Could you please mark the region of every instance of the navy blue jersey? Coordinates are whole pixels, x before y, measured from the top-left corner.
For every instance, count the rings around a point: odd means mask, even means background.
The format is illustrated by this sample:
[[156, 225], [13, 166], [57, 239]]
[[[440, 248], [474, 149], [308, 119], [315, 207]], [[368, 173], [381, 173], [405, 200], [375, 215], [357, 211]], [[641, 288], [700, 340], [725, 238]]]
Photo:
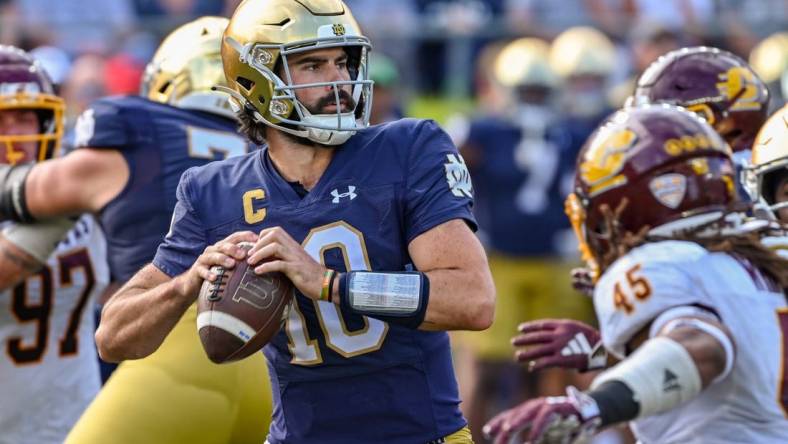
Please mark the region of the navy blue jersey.
[[[434, 122], [407, 119], [362, 130], [339, 148], [316, 186], [303, 198], [279, 175], [265, 150], [186, 171], [181, 181], [171, 229], [152, 263], [171, 277], [185, 272], [207, 246], [237, 231], [281, 226], [315, 258], [333, 269], [396, 271], [412, 269], [407, 247], [413, 238], [448, 220], [463, 219], [474, 229], [470, 178], [464, 163], [447, 135]], [[275, 406], [269, 441], [273, 443], [424, 443], [457, 431], [466, 424], [460, 412], [447, 333], [414, 330], [349, 313], [328, 302], [312, 301], [296, 291], [296, 302], [290, 310], [286, 327], [264, 349], [272, 372]]]
[[477, 193], [477, 214], [480, 224], [487, 237], [487, 244], [493, 250], [515, 256], [549, 256], [558, 254], [562, 239], [561, 235], [569, 226], [563, 207], [563, 199], [570, 188], [567, 183], [572, 175], [576, 153], [566, 148], [567, 143], [557, 138], [564, 136], [562, 132], [549, 129], [536, 137], [527, 137], [522, 128], [508, 121], [497, 118], [488, 117], [472, 121], [466, 145], [467, 150], [475, 150], [471, 173]]
[[99, 219], [108, 239], [108, 256], [113, 281], [125, 282], [152, 259], [156, 250], [167, 232], [176, 200], [176, 188], [181, 175], [186, 169], [228, 156], [246, 154], [249, 148], [243, 137], [236, 133], [237, 123], [229, 119], [197, 111], [186, 110], [155, 102], [136, 96], [106, 98], [96, 101], [80, 118], [77, 125], [75, 144], [77, 148], [91, 147], [99, 149], [112, 149], [120, 151], [126, 160], [130, 173], [129, 179], [123, 191], [100, 211]]

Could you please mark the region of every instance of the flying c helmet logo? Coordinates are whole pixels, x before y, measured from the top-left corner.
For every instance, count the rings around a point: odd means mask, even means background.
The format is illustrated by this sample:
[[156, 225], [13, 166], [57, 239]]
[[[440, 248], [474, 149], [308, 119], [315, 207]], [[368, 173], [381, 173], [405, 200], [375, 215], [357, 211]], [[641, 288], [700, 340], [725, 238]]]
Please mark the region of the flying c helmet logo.
[[623, 185], [628, 181], [621, 172], [627, 159], [627, 151], [637, 142], [637, 135], [631, 129], [618, 127], [599, 134], [591, 144], [590, 148], [586, 151], [580, 166], [580, 178], [590, 188], [589, 192], [590, 196], [594, 196], [606, 190]]
[[716, 84], [718, 90], [721, 96], [725, 97], [728, 101], [733, 103], [730, 109], [733, 111], [754, 110], [758, 110], [762, 107], [758, 100], [760, 93], [754, 79], [754, 74], [749, 70], [743, 67], [733, 67], [726, 72], [719, 75], [720, 82]]

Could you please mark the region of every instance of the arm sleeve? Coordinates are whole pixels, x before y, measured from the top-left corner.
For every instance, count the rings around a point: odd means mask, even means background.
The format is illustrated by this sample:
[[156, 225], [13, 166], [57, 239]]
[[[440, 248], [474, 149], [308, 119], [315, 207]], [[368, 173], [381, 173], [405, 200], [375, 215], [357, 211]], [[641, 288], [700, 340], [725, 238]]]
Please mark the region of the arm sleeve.
[[440, 224], [453, 219], [464, 219], [474, 232], [477, 227], [471, 208], [473, 201], [473, 191], [470, 175], [463, 159], [447, 134], [431, 121], [423, 121], [416, 132], [409, 154], [405, 182], [406, 237], [409, 242], [419, 235]]
[[152, 263], [163, 272], [172, 278], [183, 273], [189, 269], [206, 247], [207, 238], [205, 229], [192, 205], [193, 200], [190, 191], [191, 170], [187, 170], [180, 179], [176, 194], [177, 200], [173, 214], [170, 229], [163, 242], [159, 246]]
[[74, 148], [88, 147], [109, 148], [116, 148], [129, 145], [133, 140], [132, 132], [128, 125], [127, 118], [123, 114], [123, 109], [110, 102], [100, 100], [92, 104], [90, 108], [84, 111], [78, 119], [75, 128]]

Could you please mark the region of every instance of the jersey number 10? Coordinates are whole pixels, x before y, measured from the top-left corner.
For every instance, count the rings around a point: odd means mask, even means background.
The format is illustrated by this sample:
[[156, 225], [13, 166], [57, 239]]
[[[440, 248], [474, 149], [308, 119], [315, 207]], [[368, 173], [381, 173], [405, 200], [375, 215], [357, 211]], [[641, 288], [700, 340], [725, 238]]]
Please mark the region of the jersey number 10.
[[[312, 301], [315, 305], [315, 311], [328, 348], [347, 358], [375, 351], [381, 347], [388, 331], [388, 323], [372, 318], [363, 317], [364, 327], [355, 331], [349, 331], [337, 305], [324, 301]], [[340, 221], [310, 230], [303, 243], [305, 250], [316, 260], [324, 264], [324, 253], [328, 250], [337, 248], [341, 250], [347, 270], [367, 270], [371, 269], [363, 234], [347, 223]], [[304, 316], [300, 311], [297, 303], [293, 303], [287, 320], [286, 327], [293, 364], [304, 365], [314, 365], [324, 362], [316, 339], [311, 339]]]

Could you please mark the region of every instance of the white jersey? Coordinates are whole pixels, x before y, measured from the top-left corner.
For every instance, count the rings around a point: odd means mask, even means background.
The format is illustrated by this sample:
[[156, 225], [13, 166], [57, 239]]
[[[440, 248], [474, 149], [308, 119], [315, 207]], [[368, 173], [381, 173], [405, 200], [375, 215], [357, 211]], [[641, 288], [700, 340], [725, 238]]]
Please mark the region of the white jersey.
[[100, 389], [100, 376], [94, 342], [94, 306], [96, 298], [107, 286], [109, 277], [106, 255], [106, 243], [102, 232], [91, 216], [83, 216], [60, 244], [43, 269], [15, 288], [0, 293], [0, 338], [4, 352], [0, 357], [0, 443], [61, 443], [73, 425]]
[[690, 306], [703, 307], [716, 313], [731, 332], [736, 352], [733, 368], [725, 378], [705, 388], [696, 398], [668, 412], [634, 421], [633, 429], [641, 442], [646, 444], [701, 443], [788, 443], [788, 370], [782, 364], [788, 353], [788, 307], [785, 294], [750, 264], [725, 253], [712, 253], [692, 242], [666, 241], [641, 245], [618, 260], [604, 273], [595, 290], [594, 303], [600, 325], [604, 346], [620, 358], [626, 354], [626, 344], [658, 316], [675, 307]]

